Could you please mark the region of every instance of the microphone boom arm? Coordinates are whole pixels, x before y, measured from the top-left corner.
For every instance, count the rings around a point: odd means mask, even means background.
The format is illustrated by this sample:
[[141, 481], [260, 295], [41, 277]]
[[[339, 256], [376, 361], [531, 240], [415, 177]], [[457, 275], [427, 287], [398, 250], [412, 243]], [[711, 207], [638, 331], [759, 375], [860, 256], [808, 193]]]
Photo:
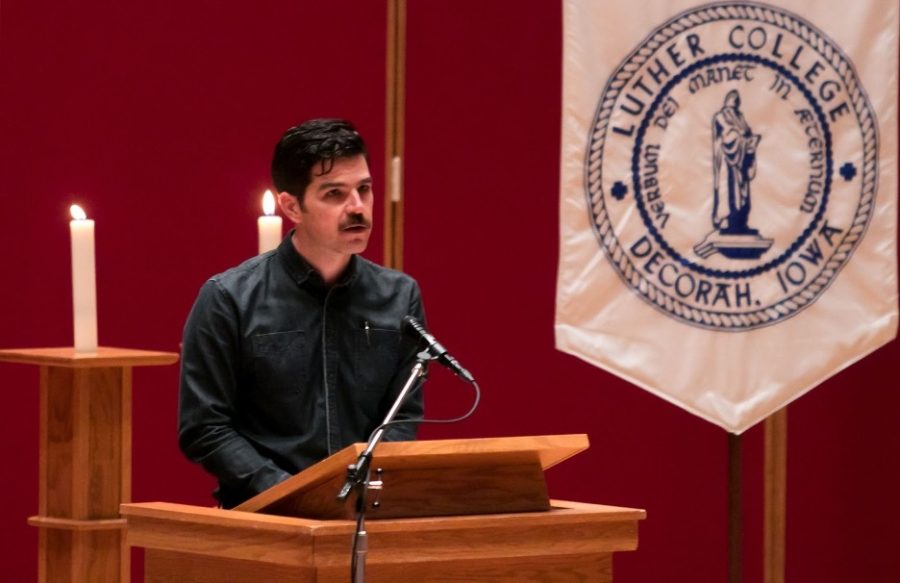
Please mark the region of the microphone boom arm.
[[356, 463], [349, 466], [347, 480], [337, 496], [338, 501], [345, 501], [354, 487], [362, 485], [368, 478], [368, 473], [373, 451], [382, 438], [385, 432], [385, 425], [393, 421], [407, 397], [417, 385], [420, 378], [424, 376], [426, 367], [425, 362], [436, 358], [427, 352], [419, 352], [416, 358], [416, 363], [412, 368], [407, 380], [381, 425], [370, 437], [367, 446], [358, 458]]
[[[369, 477], [369, 469], [373, 451], [384, 435], [387, 424], [393, 421], [403, 403], [425, 374], [426, 361], [436, 358], [427, 352], [419, 352], [416, 357], [416, 363], [412, 368], [409, 376], [386, 416], [384, 422], [372, 433], [365, 449], [358, 458], [355, 464], [348, 466], [346, 481], [337, 496], [338, 502], [344, 502], [353, 490], [357, 491], [356, 509], [357, 513], [357, 525], [354, 537], [354, 549], [351, 561], [351, 579], [353, 583], [365, 583], [366, 558], [368, 547], [368, 538], [365, 528], [365, 520], [367, 491], [370, 486]], [[375, 482], [370, 487], [376, 488]]]

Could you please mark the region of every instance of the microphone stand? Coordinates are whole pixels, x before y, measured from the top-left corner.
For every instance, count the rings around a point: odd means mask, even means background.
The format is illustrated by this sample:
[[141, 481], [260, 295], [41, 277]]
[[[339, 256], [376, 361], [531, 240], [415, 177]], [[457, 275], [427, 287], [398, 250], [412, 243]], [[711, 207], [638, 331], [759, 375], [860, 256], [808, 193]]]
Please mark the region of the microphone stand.
[[436, 358], [425, 351], [417, 353], [416, 363], [412, 368], [408, 378], [380, 427], [371, 435], [365, 449], [358, 458], [355, 464], [349, 465], [347, 469], [347, 478], [337, 497], [338, 502], [344, 502], [355, 489], [357, 493], [356, 505], [357, 521], [353, 554], [351, 558], [351, 583], [365, 583], [365, 564], [368, 547], [367, 533], [365, 529], [365, 517], [367, 493], [369, 489], [380, 490], [383, 484], [380, 480], [370, 482], [369, 473], [373, 451], [385, 433], [385, 425], [393, 421], [406, 398], [418, 384], [420, 378], [425, 374], [426, 362]]

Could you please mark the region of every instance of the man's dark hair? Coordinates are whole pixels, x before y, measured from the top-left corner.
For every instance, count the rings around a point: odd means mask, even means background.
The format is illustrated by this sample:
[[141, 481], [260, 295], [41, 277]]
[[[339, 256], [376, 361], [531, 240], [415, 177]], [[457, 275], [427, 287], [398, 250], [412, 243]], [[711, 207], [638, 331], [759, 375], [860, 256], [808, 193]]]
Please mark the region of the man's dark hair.
[[302, 204], [304, 192], [313, 179], [313, 170], [318, 177], [330, 172], [336, 159], [368, 154], [365, 145], [360, 135], [349, 121], [338, 119], [313, 119], [291, 128], [285, 132], [275, 148], [272, 163], [272, 177], [274, 185], [279, 192], [287, 192], [295, 196]]

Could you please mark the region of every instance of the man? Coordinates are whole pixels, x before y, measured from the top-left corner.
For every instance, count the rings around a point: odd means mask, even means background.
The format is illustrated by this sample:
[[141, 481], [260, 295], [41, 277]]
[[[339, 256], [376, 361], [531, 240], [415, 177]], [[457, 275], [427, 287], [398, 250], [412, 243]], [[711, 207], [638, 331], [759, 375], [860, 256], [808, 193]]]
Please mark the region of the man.
[[[373, 192], [364, 143], [352, 125], [346, 121], [318, 119], [288, 130], [276, 146], [271, 170], [282, 212], [296, 226], [278, 247], [206, 281], [185, 324], [182, 360], [179, 415], [179, 444], [186, 455], [219, 479], [215, 496], [226, 509], [234, 506], [352, 443], [362, 441], [380, 424], [402, 387], [415, 360], [416, 344], [400, 333], [403, 316], [424, 317], [418, 284], [407, 275], [376, 265], [356, 255], [367, 247], [372, 225]], [[397, 418], [416, 419], [422, 415], [422, 395], [420, 390], [409, 397]], [[415, 438], [414, 423], [393, 427], [384, 439], [401, 440]]]

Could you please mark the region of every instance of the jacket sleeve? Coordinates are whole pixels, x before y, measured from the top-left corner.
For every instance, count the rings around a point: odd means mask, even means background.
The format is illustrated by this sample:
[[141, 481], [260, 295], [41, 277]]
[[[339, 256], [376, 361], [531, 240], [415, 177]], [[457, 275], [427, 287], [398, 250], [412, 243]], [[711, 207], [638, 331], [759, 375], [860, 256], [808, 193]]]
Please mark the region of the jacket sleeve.
[[189, 459], [200, 464], [219, 481], [218, 499], [227, 507], [259, 493], [291, 476], [271, 460], [261, 455], [235, 428], [238, 383], [241, 358], [238, 316], [235, 304], [213, 278], [204, 284], [186, 322], [183, 339], [179, 403], [179, 446]]
[[[405, 338], [401, 341], [404, 353], [404, 358], [392, 381], [391, 386], [382, 404], [383, 414], [387, 414], [407, 380], [416, 360], [416, 355], [420, 349], [417, 343], [406, 335], [400, 335]], [[426, 376], [420, 379], [418, 388], [414, 389], [407, 397], [394, 420], [421, 420], [424, 415], [424, 404], [423, 387]], [[389, 428], [384, 437], [384, 441], [406, 441], [415, 439], [418, 426], [417, 422], [399, 424]], [[417, 283], [413, 282], [407, 315], [411, 315], [425, 325], [425, 315], [420, 290]]]

